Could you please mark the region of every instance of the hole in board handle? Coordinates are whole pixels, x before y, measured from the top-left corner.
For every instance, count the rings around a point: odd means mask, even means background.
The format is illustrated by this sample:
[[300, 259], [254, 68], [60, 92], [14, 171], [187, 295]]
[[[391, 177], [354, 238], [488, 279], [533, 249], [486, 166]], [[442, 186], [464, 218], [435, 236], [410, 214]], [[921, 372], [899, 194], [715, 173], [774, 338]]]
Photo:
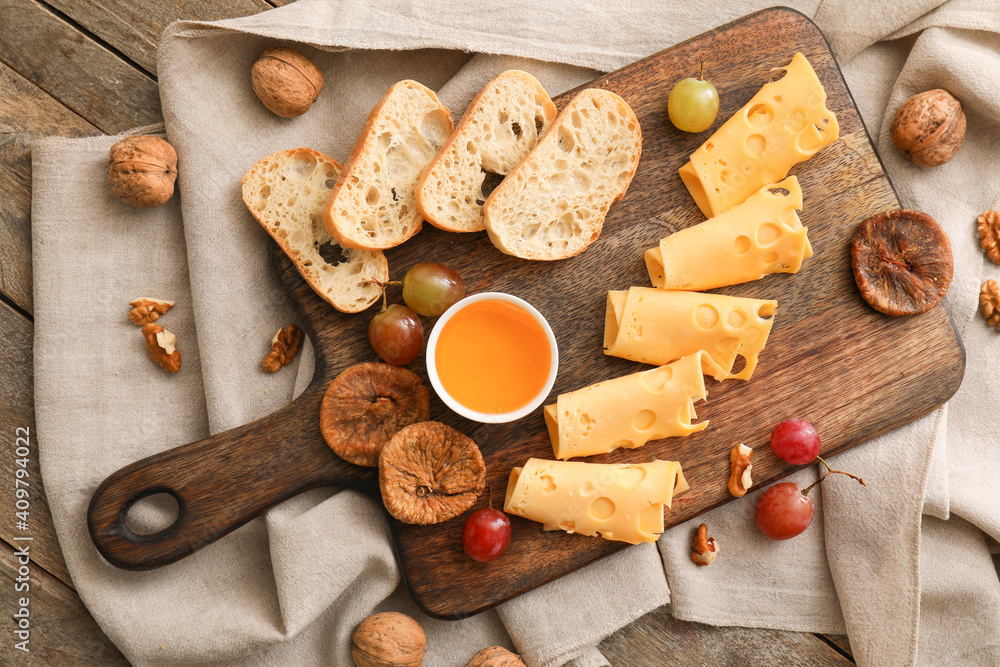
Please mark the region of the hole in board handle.
[[151, 541], [171, 531], [179, 524], [184, 512], [184, 503], [174, 490], [164, 487], [145, 490], [125, 503], [119, 517], [123, 536], [130, 541], [137, 542]]

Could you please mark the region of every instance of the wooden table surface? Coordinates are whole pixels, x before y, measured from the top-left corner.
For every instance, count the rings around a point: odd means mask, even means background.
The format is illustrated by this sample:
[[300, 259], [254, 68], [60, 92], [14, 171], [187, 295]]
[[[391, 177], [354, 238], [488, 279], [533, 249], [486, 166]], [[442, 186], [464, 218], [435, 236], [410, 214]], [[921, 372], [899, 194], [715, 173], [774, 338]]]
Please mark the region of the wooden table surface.
[[[218, 19], [254, 14], [285, 3], [280, 0], [63, 0], [0, 0], [0, 432], [12, 448], [18, 427], [34, 429], [32, 342], [33, 322], [30, 214], [31, 192], [31, 141], [44, 136], [79, 137], [114, 133], [162, 121], [156, 77], [156, 51], [161, 32], [176, 19]], [[31, 653], [16, 650], [13, 637], [14, 588], [18, 574], [14, 520], [6, 518], [0, 523], [0, 580], [7, 628], [0, 643], [0, 663], [7, 665], [124, 665], [128, 662], [100, 630], [79, 599], [62, 557], [40, 482], [36, 448], [32, 447], [29, 468], [32, 492], [30, 513], [31, 557]], [[853, 663], [847, 637], [733, 627], [723, 628], [675, 620], [664, 607], [645, 616], [603, 641], [599, 648], [614, 665], [661, 667], [666, 658], [679, 665], [836, 665]], [[0, 456], [2, 508], [8, 518], [14, 511], [15, 457]]]

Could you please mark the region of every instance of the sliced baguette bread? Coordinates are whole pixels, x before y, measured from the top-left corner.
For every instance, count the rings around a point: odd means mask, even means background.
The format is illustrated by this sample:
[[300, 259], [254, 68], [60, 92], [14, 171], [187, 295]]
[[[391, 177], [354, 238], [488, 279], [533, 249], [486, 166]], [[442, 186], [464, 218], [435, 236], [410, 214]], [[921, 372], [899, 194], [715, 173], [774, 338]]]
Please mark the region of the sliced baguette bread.
[[623, 196], [636, 171], [641, 151], [641, 130], [635, 114], [622, 98], [606, 90], [586, 89], [577, 95], [558, 116], [538, 144], [490, 195], [484, 205], [484, 221], [491, 240], [502, 252], [526, 259], [555, 260], [571, 257], [581, 252], [599, 237], [609, 206]]
[[366, 250], [382, 250], [401, 244], [420, 230], [422, 220], [414, 199], [416, 184], [422, 172], [445, 142], [453, 129], [451, 114], [439, 101], [433, 91], [414, 81], [404, 80], [392, 86], [371, 112], [346, 164], [343, 178], [335, 187], [324, 212], [324, 220], [327, 230], [342, 246]]
[[320, 249], [325, 244], [332, 244], [331, 251], [337, 251], [336, 243], [326, 231], [322, 218], [323, 208], [341, 172], [341, 165], [327, 156], [309, 148], [299, 148], [272, 154], [258, 161], [241, 180], [243, 200], [252, 214], [292, 260], [303, 277], [317, 293], [340, 312], [361, 312], [381, 297], [381, 291], [376, 285], [360, 286], [361, 282], [368, 280], [388, 281], [387, 261], [382, 252], [340, 248], [343, 259], [332, 265], [321, 256]]
[[500, 74], [486, 85], [470, 104], [455, 131], [422, 175], [416, 190], [416, 204], [423, 218], [438, 228], [454, 232], [476, 232], [485, 229], [482, 210], [484, 200], [483, 187], [487, 171], [504, 176], [514, 169], [535, 146], [556, 115], [556, 108], [540, 83], [528, 73], [517, 70], [509, 70]]

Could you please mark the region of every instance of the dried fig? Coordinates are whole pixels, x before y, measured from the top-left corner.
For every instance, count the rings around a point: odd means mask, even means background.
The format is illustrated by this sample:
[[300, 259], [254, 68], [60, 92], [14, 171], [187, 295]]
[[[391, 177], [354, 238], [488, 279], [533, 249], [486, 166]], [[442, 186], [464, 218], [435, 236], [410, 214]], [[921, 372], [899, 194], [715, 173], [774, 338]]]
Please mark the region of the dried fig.
[[935, 89], [911, 96], [898, 109], [891, 124], [890, 133], [893, 141], [905, 156], [918, 165], [932, 167], [944, 164], [952, 158], [962, 145], [966, 129], [966, 118], [959, 100], [943, 89]]
[[366, 618], [356, 629], [352, 636], [352, 644], [351, 648], [353, 661], [359, 667], [420, 667], [423, 661], [426, 641], [425, 634], [419, 623], [407, 615], [396, 612], [382, 612]]
[[442, 423], [429, 421], [404, 427], [385, 445], [379, 458], [379, 483], [384, 504], [393, 517], [406, 523], [428, 525], [442, 522], [459, 515], [471, 507], [485, 487], [485, 463], [478, 447], [472, 439]]
[[357, 465], [372, 467], [379, 466], [379, 455], [384, 445], [404, 426], [428, 420], [430, 412], [430, 393], [415, 373], [404, 368], [378, 363], [363, 363], [348, 367], [332, 381], [325, 394], [320, 411], [320, 427], [326, 441], [338, 456]]
[[177, 175], [177, 155], [173, 147], [166, 141], [158, 137], [146, 135], [135, 135], [126, 137], [112, 146], [110, 150], [108, 169], [108, 180], [111, 191], [120, 200], [138, 208], [151, 208], [163, 204], [173, 195], [175, 182]]
[[945, 295], [953, 277], [953, 261], [950, 241], [939, 225], [926, 213], [903, 209], [880, 213], [865, 220], [859, 225], [852, 240], [852, 265], [857, 285], [863, 297], [873, 308], [888, 315], [897, 316], [923, 313], [935, 306]]
[[465, 667], [525, 667], [525, 664], [518, 655], [500, 646], [492, 646], [478, 652], [466, 663]]

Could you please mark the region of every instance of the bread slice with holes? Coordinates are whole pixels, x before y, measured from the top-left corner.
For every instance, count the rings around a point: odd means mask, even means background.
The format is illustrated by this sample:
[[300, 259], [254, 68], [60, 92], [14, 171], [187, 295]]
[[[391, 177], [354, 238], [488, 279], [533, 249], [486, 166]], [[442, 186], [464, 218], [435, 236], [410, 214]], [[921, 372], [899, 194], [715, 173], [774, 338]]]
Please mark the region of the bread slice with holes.
[[586, 89], [578, 94], [560, 113], [538, 144], [490, 195], [484, 205], [484, 221], [491, 240], [502, 252], [522, 258], [536, 260], [556, 260], [571, 257], [581, 252], [597, 239], [610, 206], [624, 195], [637, 169], [641, 151], [641, 130], [634, 112], [620, 96], [602, 89]]
[[[243, 200], [252, 214], [291, 259], [303, 277], [317, 293], [339, 311], [350, 313], [363, 311], [381, 297], [381, 289], [373, 285], [358, 285], [367, 280], [388, 281], [388, 264], [382, 252], [339, 247], [326, 230], [322, 217], [324, 207], [342, 171], [341, 165], [328, 156], [308, 148], [297, 148], [276, 153], [259, 160], [241, 180]], [[323, 254], [343, 256], [337, 261], [327, 261]]]
[[556, 115], [556, 107], [540, 83], [528, 73], [518, 70], [507, 70], [487, 84], [473, 100], [454, 132], [424, 172], [416, 188], [416, 204], [423, 218], [438, 228], [454, 232], [475, 232], [484, 230], [482, 207], [485, 200], [483, 186], [488, 173], [505, 175], [514, 169], [535, 146]]
[[401, 244], [420, 230], [422, 219], [413, 197], [420, 175], [447, 140], [454, 128], [450, 111], [440, 103], [434, 92], [415, 81], [405, 80], [393, 85], [371, 112], [346, 164], [344, 176], [334, 189], [324, 212], [324, 220], [327, 230], [342, 246], [366, 250], [384, 250]]

